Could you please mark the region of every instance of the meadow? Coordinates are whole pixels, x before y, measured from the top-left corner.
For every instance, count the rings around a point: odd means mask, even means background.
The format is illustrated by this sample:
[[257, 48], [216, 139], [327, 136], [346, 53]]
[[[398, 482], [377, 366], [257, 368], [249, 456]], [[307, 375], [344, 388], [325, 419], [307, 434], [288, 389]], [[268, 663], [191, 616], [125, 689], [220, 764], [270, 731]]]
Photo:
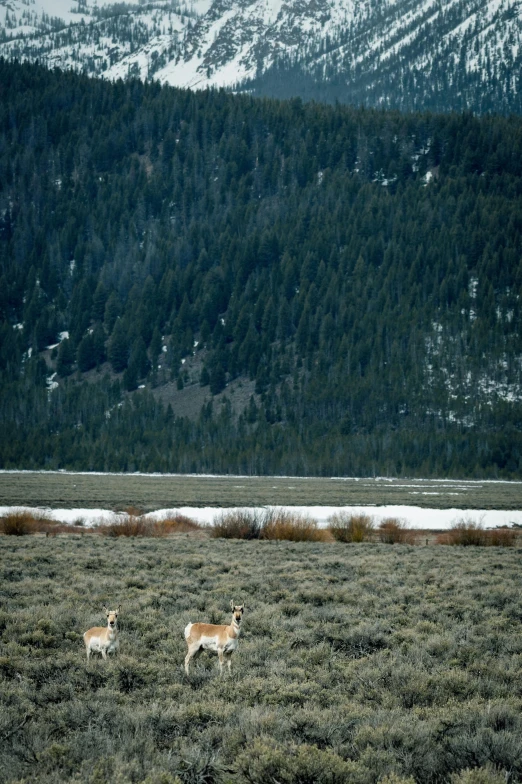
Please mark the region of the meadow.
[[382, 505], [414, 505], [426, 508], [486, 509], [509, 510], [522, 508], [522, 482], [453, 480], [393, 479], [372, 478], [266, 477], [150, 474], [102, 474], [51, 472], [10, 472], [0, 472], [0, 506], [10, 506], [95, 508], [100, 507], [118, 510], [134, 507], [147, 512], [159, 509], [189, 506], [212, 507], [311, 505], [335, 506]]
[[[142, 783], [146, 784], [422, 784], [509, 784], [522, 781], [522, 549], [424, 546], [203, 539], [189, 533], [159, 538], [80, 535], [0, 537], [0, 564], [2, 583], [0, 670], [0, 782]], [[229, 622], [231, 599], [246, 605], [239, 651], [233, 655], [232, 677], [219, 677], [216, 654], [204, 654], [193, 662], [190, 678], [185, 675], [183, 629], [188, 621]], [[120, 654], [104, 663], [99, 656], [86, 663], [82, 631], [105, 622], [101, 605], [120, 605]]]

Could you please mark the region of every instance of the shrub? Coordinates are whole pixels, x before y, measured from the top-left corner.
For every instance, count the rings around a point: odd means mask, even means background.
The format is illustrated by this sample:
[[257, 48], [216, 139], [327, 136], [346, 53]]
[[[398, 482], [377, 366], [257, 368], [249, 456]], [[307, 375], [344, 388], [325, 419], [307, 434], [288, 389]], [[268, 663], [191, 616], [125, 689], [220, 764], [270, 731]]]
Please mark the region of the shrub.
[[345, 512], [341, 512], [333, 515], [329, 518], [329, 530], [334, 539], [341, 542], [356, 542], [358, 543], [371, 540], [374, 527], [374, 521], [369, 515], [363, 514], [352, 514]]
[[351, 782], [358, 784], [365, 780], [363, 772], [356, 762], [345, 761], [331, 749], [322, 750], [312, 745], [305, 744], [294, 746], [282, 745], [270, 740], [256, 739], [250, 747], [238, 756], [236, 763], [240, 781], [245, 781], [251, 784], [266, 784], [266, 782], [284, 782], [288, 784], [300, 782], [314, 782], [314, 784], [344, 784]]
[[388, 648], [390, 644], [390, 638], [389, 631], [378, 624], [371, 624], [363, 623], [354, 628], [326, 628], [319, 633], [317, 640], [322, 639], [330, 645], [334, 651], [341, 651], [351, 658], [362, 658], [370, 655], [379, 650]]
[[505, 784], [509, 779], [509, 775], [504, 771], [495, 770], [491, 765], [483, 768], [467, 769], [457, 774], [453, 774], [450, 780], [452, 784]]
[[145, 678], [141, 669], [137, 666], [129, 664], [118, 667], [117, 679], [118, 685], [120, 691], [127, 694], [144, 686], [145, 684]]
[[329, 537], [329, 532], [318, 528], [316, 521], [306, 516], [294, 512], [290, 512], [283, 510], [272, 509], [267, 510], [261, 533], [261, 538], [268, 540], [309, 541], [316, 542], [323, 541], [327, 541]]
[[381, 542], [388, 544], [402, 543], [403, 544], [415, 544], [416, 538], [416, 532], [406, 527], [404, 521], [396, 518], [387, 518], [382, 521], [379, 526], [379, 537]]
[[248, 540], [259, 539], [263, 524], [263, 513], [253, 509], [238, 509], [222, 513], [215, 518], [212, 525], [212, 537], [219, 538], [246, 539]]

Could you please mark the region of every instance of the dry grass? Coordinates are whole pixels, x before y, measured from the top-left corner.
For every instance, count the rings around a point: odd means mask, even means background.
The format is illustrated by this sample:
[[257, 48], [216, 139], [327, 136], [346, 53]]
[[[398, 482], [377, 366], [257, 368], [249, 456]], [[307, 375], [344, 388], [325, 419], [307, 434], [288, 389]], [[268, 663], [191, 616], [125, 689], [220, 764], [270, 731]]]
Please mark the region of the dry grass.
[[416, 544], [418, 535], [416, 530], [408, 528], [404, 522], [397, 518], [387, 518], [380, 523], [378, 532], [380, 541], [386, 544]]
[[337, 541], [349, 543], [358, 543], [372, 540], [374, 528], [374, 521], [369, 515], [361, 514], [352, 514], [345, 512], [340, 512], [329, 517], [329, 530], [334, 539]]

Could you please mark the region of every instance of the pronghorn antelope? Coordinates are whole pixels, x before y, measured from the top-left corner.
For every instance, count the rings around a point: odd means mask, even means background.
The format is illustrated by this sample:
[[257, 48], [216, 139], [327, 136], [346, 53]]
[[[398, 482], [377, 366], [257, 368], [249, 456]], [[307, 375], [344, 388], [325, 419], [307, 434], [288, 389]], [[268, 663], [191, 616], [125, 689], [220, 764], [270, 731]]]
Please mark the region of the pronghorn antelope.
[[107, 617], [107, 627], [94, 627], [85, 632], [83, 636], [86, 647], [87, 659], [89, 660], [91, 652], [101, 652], [103, 659], [107, 659], [107, 653], [116, 652], [119, 647], [117, 620], [121, 605], [115, 610], [108, 610], [105, 606], [103, 609]]
[[185, 672], [189, 675], [189, 665], [191, 658], [202, 650], [209, 650], [218, 652], [220, 673], [223, 674], [223, 665], [225, 661], [230, 672], [232, 654], [237, 647], [241, 621], [244, 610], [244, 605], [236, 605], [231, 601], [232, 615], [232, 621], [230, 625], [219, 625], [203, 623], [189, 623], [186, 627], [184, 633], [188, 648], [187, 654], [185, 658]]

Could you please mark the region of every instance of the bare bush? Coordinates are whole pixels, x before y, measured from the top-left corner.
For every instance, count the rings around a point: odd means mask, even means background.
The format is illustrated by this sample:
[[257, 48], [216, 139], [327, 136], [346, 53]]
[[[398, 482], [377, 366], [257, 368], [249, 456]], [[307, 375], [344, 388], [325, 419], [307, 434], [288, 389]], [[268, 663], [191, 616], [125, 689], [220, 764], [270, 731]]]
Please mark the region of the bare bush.
[[481, 522], [477, 522], [467, 519], [461, 519], [453, 525], [447, 535], [448, 539], [448, 544], [452, 545], [469, 546], [486, 546], [485, 533]]
[[264, 517], [263, 513], [253, 509], [237, 509], [219, 514], [214, 520], [212, 526], [212, 537], [219, 538], [243, 539], [250, 540], [260, 538]]
[[309, 541], [316, 542], [329, 540], [330, 536], [328, 531], [319, 529], [316, 521], [307, 516], [294, 512], [274, 508], [267, 511], [262, 527], [261, 538], [267, 540]]
[[417, 538], [417, 534], [414, 530], [407, 527], [404, 521], [397, 518], [386, 518], [379, 524], [379, 538], [382, 543], [391, 544], [401, 543], [402, 544], [415, 544]]
[[340, 512], [333, 515], [329, 518], [329, 530], [335, 540], [348, 543], [358, 543], [371, 540], [374, 528], [374, 521], [369, 515], [363, 514], [351, 514], [347, 512]]

